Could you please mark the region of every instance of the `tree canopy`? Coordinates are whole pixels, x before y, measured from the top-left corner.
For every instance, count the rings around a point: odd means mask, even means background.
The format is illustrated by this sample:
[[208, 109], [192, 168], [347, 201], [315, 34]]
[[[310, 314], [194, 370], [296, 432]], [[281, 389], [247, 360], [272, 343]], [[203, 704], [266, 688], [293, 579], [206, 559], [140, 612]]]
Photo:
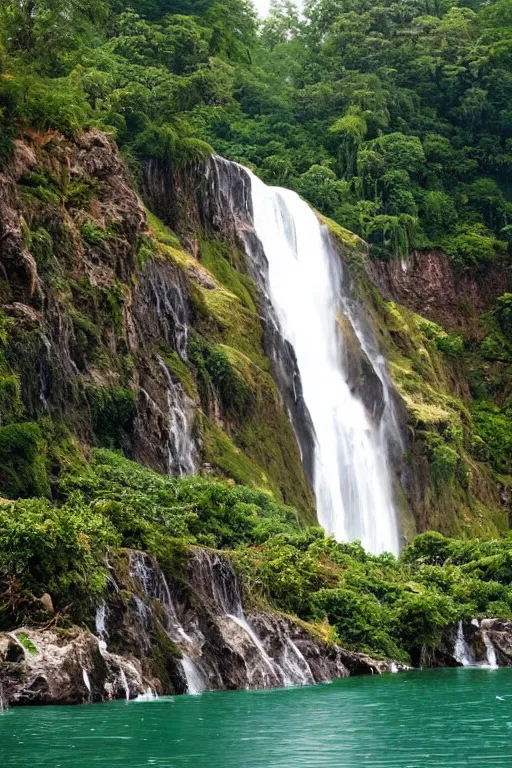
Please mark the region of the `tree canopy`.
[[0, 118], [3, 136], [0, 151], [7, 153], [13, 124], [28, 124], [70, 132], [91, 122], [111, 131], [130, 159], [156, 154], [178, 163], [196, 159], [213, 147], [219, 153], [250, 166], [268, 182], [294, 188], [326, 214], [368, 240], [376, 257], [404, 256], [410, 248], [442, 248], [462, 267], [505, 258], [512, 240], [509, 174], [512, 166], [512, 0], [484, 3], [444, 0], [382, 0], [376, 5], [365, 0], [307, 0], [301, 17], [291, 0], [273, 0], [269, 16], [261, 22], [249, 0], [136, 0], [128, 6], [115, 0], [3, 0], [0, 9]]

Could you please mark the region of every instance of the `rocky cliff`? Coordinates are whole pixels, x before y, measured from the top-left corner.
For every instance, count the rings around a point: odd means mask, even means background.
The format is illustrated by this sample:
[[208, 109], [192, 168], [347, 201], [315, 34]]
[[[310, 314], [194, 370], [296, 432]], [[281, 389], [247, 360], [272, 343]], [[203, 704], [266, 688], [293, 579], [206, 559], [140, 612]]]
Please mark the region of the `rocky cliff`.
[[[20, 420], [33, 422], [34, 449], [57, 471], [67, 449], [66, 439], [45, 442], [48, 424], [41, 430], [36, 424], [45, 417], [69, 431], [84, 447], [93, 444], [119, 447], [133, 458], [168, 474], [190, 473], [203, 467], [254, 487], [268, 489], [300, 511], [306, 521], [314, 519], [314, 505], [291, 426], [264, 353], [255, 286], [239, 267], [244, 256], [222, 228], [221, 199], [197, 210], [191, 219], [191, 174], [186, 191], [170, 180], [160, 201], [170, 220], [181, 214], [184, 248], [176, 236], [146, 211], [129, 183], [128, 172], [110, 139], [94, 131], [72, 143], [57, 135], [30, 134], [18, 142], [12, 163], [2, 177], [0, 209], [0, 241], [2, 245], [2, 320], [5, 332], [0, 423], [12, 432]], [[48, 493], [50, 480], [33, 465], [21, 467], [28, 458], [5, 458], [1, 478], [5, 496]], [[216, 238], [210, 224], [216, 220]]]
[[[254, 238], [247, 174], [240, 167], [215, 158], [179, 170], [156, 160], [141, 165], [136, 184], [109, 137], [93, 130], [71, 141], [56, 133], [28, 132], [18, 138], [12, 160], [0, 176], [0, 343], [0, 492], [5, 498], [47, 497], [61, 504], [59, 478], [87, 459], [92, 446], [108, 446], [166, 475], [210, 474], [273, 494], [274, 498], [296, 508], [303, 523], [316, 522], [311, 476], [312, 432], [302, 400], [294, 356], [280, 338], [261, 284], [266, 261]], [[482, 408], [474, 408], [475, 392], [482, 386], [492, 407], [505, 409], [510, 393], [510, 350], [493, 308], [496, 295], [509, 289], [508, 277], [496, 273], [485, 287], [468, 273], [459, 279], [443, 255], [414, 255], [405, 272], [397, 262], [369, 263], [364, 242], [339, 226], [323, 220], [341, 259], [349, 310], [338, 317], [350, 388], [359, 395], [372, 419], [380, 420], [386, 395], [355, 330], [355, 316], [393, 380], [390, 391], [396, 428], [389, 443], [403, 541], [431, 527], [449, 535], [491, 537], [508, 529], [509, 480], [482, 425]], [[69, 616], [46, 612], [45, 621], [9, 625], [0, 640], [0, 683], [12, 703], [70, 702], [160, 692], [309, 683], [351, 673], [382, 671], [390, 666], [340, 648], [297, 620], [244, 600], [237, 576], [226, 556], [207, 549], [196, 549], [170, 566], [139, 550], [121, 550], [110, 563], [106, 598], [97, 608], [95, 627], [88, 606], [80, 626], [70, 626]], [[10, 582], [4, 594], [10, 602], [17, 585]], [[465, 293], [472, 295], [471, 307], [464, 309]]]
[[373, 674], [391, 670], [393, 662], [377, 661], [327, 642], [311, 627], [285, 615], [245, 608], [240, 582], [226, 554], [195, 548], [183, 569], [181, 579], [166, 577], [155, 559], [140, 551], [128, 550], [121, 553], [111, 569], [106, 600], [97, 607], [94, 626], [90, 631], [75, 626], [38, 628], [24, 627], [0, 635], [0, 687], [4, 701], [12, 705], [60, 703], [64, 704], [161, 694], [198, 693], [205, 690], [276, 687], [312, 684], [354, 674]]
[[[183, 170], [152, 160], [141, 167], [139, 184], [145, 201], [160, 218], [144, 209], [114, 144], [104, 135], [93, 131], [71, 142], [56, 134], [29, 133], [17, 142], [14, 158], [2, 177], [0, 223], [3, 275], [1, 291], [5, 348], [1, 369], [0, 424], [19, 441], [19, 455], [3, 457], [2, 483], [5, 496], [49, 493], [53, 474], [73, 458], [69, 434], [82, 445], [119, 446], [128, 456], [166, 473], [215, 472], [256, 488], [266, 489], [298, 509], [304, 521], [314, 520], [308, 423], [290, 350], [280, 342], [260, 285], [265, 256], [246, 257], [246, 246], [252, 237], [249, 187], [246, 175], [240, 167], [216, 159]], [[457, 282], [445, 256], [415, 254], [405, 273], [398, 262], [367, 263], [364, 244], [341, 227], [327, 223], [345, 266], [345, 278], [368, 324], [372, 322], [395, 384], [396, 411], [403, 440], [391, 446], [404, 540], [416, 530], [434, 528], [449, 534], [491, 534], [507, 527], [506, 492], [489, 471], [488, 450], [472, 426], [470, 379], [477, 365], [460, 354], [462, 328], [469, 341], [475, 337], [479, 311], [489, 308], [496, 293], [506, 289], [507, 274], [497, 273], [483, 286], [467, 275]], [[339, 319], [344, 338], [351, 386], [375, 412], [382, 394], [347, 316]], [[507, 361], [493, 361], [494, 377], [506, 378]], [[30, 422], [33, 460], [22, 445]], [[302, 434], [300, 457], [295, 436]]]

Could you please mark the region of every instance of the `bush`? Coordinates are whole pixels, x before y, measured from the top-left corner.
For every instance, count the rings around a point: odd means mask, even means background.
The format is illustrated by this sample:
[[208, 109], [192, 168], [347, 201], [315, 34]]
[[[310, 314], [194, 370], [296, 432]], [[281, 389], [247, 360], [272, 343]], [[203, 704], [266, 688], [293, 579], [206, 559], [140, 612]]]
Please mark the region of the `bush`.
[[38, 496], [49, 496], [50, 491], [46, 459], [47, 446], [38, 424], [31, 422], [13, 424], [0, 428], [0, 493], [9, 498], [14, 499], [21, 497]]
[[429, 321], [424, 318], [418, 318], [418, 328], [428, 339], [433, 341], [438, 349], [450, 357], [457, 357], [463, 352], [464, 346], [464, 341], [461, 335], [449, 334], [443, 330], [440, 326], [433, 322]]
[[119, 387], [109, 388], [89, 385], [86, 390], [86, 395], [90, 406], [92, 423], [94, 434], [100, 445], [111, 447], [121, 447], [132, 430], [136, 411], [135, 393], [131, 390]]
[[107, 573], [104, 563], [107, 548], [119, 545], [119, 537], [106, 517], [85, 504], [80, 494], [73, 494], [63, 507], [57, 508], [44, 499], [23, 500], [10, 505], [0, 505], [0, 581], [17, 579], [22, 587], [37, 596], [49, 591], [57, 608], [73, 603], [78, 614], [82, 613], [81, 599], [89, 604], [103, 592], [106, 583]]
[[69, 475], [62, 480], [62, 491], [66, 494], [75, 490], [81, 491], [89, 502], [101, 503], [104, 512], [122, 534], [124, 545], [150, 549], [162, 546], [166, 537], [181, 537], [192, 543], [201, 543], [223, 548], [232, 548], [260, 542], [267, 531], [292, 533], [300, 529], [295, 511], [276, 502], [270, 494], [240, 486], [233, 487], [220, 481], [194, 476], [183, 478], [166, 477], [140, 466], [111, 451], [95, 450], [91, 465], [78, 473]]
[[190, 341], [188, 347], [190, 359], [196, 370], [202, 402], [208, 403], [209, 397], [209, 384], [213, 385], [219, 396], [223, 409], [227, 414], [232, 413], [239, 416], [247, 415], [254, 404], [254, 392], [230, 362], [222, 347], [208, 344], [198, 338]]
[[512, 474], [512, 407], [503, 409], [489, 401], [475, 401], [472, 405], [471, 411], [475, 432], [485, 443], [488, 448], [491, 461], [496, 471], [505, 474]]
[[494, 316], [504, 335], [511, 339], [512, 339], [512, 293], [505, 293], [497, 299], [493, 312]]

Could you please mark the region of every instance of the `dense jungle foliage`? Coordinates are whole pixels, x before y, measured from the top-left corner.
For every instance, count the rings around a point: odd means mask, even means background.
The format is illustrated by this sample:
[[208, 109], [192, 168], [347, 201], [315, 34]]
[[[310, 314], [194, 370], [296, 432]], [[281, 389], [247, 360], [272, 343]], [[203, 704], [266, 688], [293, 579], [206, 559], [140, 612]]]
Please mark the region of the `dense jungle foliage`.
[[28, 617], [44, 619], [39, 599], [45, 591], [51, 594], [56, 608], [81, 621], [91, 616], [104, 591], [108, 572], [105, 564], [120, 546], [145, 549], [156, 556], [164, 569], [173, 574], [192, 544], [202, 544], [230, 551], [233, 562], [242, 577], [247, 599], [258, 607], [278, 609], [312, 623], [324, 636], [357, 650], [418, 663], [420, 651], [436, 645], [447, 628], [459, 619], [489, 616], [512, 617], [512, 543], [510, 538], [486, 542], [453, 540], [433, 532], [418, 536], [397, 561], [390, 553], [376, 557], [366, 553], [358, 543], [338, 544], [318, 527], [300, 528], [294, 511], [275, 502], [269, 494], [207, 478], [166, 478], [106, 450], [95, 450], [91, 463], [78, 465], [61, 479], [59, 506], [39, 498], [0, 504], [0, 584], [2, 588], [1, 626], [7, 627]]
[[17, 123], [70, 133], [92, 122], [113, 131], [127, 157], [157, 156], [182, 164], [200, 157], [213, 146], [218, 153], [252, 166], [269, 182], [292, 187], [324, 213], [369, 240], [376, 255], [407, 255], [408, 248], [441, 247], [460, 265], [480, 264], [507, 257], [512, 239], [509, 174], [512, 166], [511, 102], [512, 98], [512, 1], [481, 3], [471, 0], [418, 0], [370, 2], [366, 0], [307, 0], [301, 17], [291, 0], [274, 0], [269, 17], [260, 23], [249, 0], [136, 0], [128, 5], [112, 0], [2, 0], [0, 7], [0, 86], [1, 154], [9, 152], [9, 137]]
[[[457, 268], [484, 271], [493, 262], [509, 269], [512, 232], [509, 173], [512, 162], [512, 0], [487, 3], [419, 0], [373, 3], [363, 0], [307, 0], [300, 18], [293, 2], [275, 2], [268, 18], [260, 22], [248, 0], [135, 0], [129, 5], [113, 0], [0, 0], [0, 167], [8, 163], [15, 137], [24, 131], [49, 143], [55, 130], [71, 138], [84, 127], [97, 126], [113, 133], [136, 178], [140, 159], [151, 157], [186, 166], [214, 151], [254, 168], [265, 181], [293, 188], [321, 212], [367, 239], [373, 258], [406, 258], [410, 249], [443, 249]], [[87, 621], [106, 584], [105, 556], [124, 546], [146, 549], [171, 571], [193, 544], [229, 550], [251, 601], [294, 614], [321, 627], [349, 648], [416, 661], [420, 647], [433, 645], [455, 620], [477, 616], [512, 616], [511, 540], [461, 541], [430, 532], [415, 539], [398, 560], [389, 555], [370, 556], [356, 544], [337, 544], [318, 528], [300, 525], [295, 511], [262, 492], [205, 477], [165, 478], [106, 450], [95, 451], [90, 464], [83, 461], [67, 430], [48, 418], [34, 417], [24, 409], [18, 373], [0, 350], [0, 497], [0, 585], [0, 627], [9, 628], [27, 618], [46, 620], [39, 598], [48, 591], [64, 620]], [[385, 306], [386, 329], [402, 342], [403, 357], [391, 360], [417, 412], [416, 432], [423, 430], [434, 484], [440, 488], [465, 485], [477, 462], [488, 462], [495, 476], [510, 486], [512, 471], [512, 294], [503, 294], [480, 321], [479, 333], [469, 341], [419, 317], [407, 320], [391, 302]], [[192, 336], [189, 355], [205, 393], [213, 380], [223, 406], [260, 417], [246, 387], [240, 384], [240, 356], [228, 358], [223, 338], [208, 343]], [[91, 387], [88, 396], [96, 445], [122, 446], [123, 426], [134, 421], [134, 395], [126, 379], [106, 394]], [[244, 304], [253, 301], [239, 275], [208, 243], [202, 244], [202, 260]], [[241, 454], [210, 427], [203, 435], [217, 457], [224, 451], [224, 473], [248, 484], [254, 465], [233, 468]], [[439, 374], [439, 395], [430, 359], [449, 364], [455, 381], [464, 365], [472, 398], [468, 409]], [[84, 357], [103, 350], [97, 330], [86, 316], [73, 316]], [[61, 200], [47, 178], [28, 174], [23, 183], [50, 204]], [[30, 246], [48, 268], [51, 245], [43, 228], [32, 233]], [[80, 232], [85, 243], [98, 244], [110, 234], [85, 221]], [[107, 298], [114, 324], [119, 321], [120, 302], [113, 284]], [[0, 346], [6, 343], [10, 321], [0, 313]], [[263, 442], [250, 423], [245, 442]]]

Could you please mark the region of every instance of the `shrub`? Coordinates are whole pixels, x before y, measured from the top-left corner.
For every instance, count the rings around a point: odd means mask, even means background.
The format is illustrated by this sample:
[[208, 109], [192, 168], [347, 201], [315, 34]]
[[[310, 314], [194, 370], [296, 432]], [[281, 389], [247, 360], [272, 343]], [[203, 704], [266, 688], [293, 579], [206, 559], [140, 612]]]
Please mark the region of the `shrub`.
[[233, 413], [239, 415], [247, 415], [254, 403], [254, 392], [230, 362], [224, 350], [219, 346], [207, 344], [198, 338], [190, 340], [188, 348], [190, 359], [196, 370], [202, 400], [207, 403], [209, 398], [209, 383], [213, 385], [219, 396], [223, 408], [226, 413]]
[[118, 545], [119, 538], [109, 520], [85, 504], [80, 494], [73, 494], [63, 507], [57, 508], [44, 499], [23, 500], [10, 505], [0, 505], [0, 580], [17, 579], [25, 589], [37, 596], [46, 591], [50, 593], [57, 607], [62, 607], [69, 603], [75, 603], [77, 612], [83, 613], [78, 601], [85, 600], [89, 603], [102, 592], [106, 584], [107, 572], [104, 566], [105, 554], [108, 548]]
[[133, 390], [118, 387], [111, 388], [89, 385], [86, 389], [86, 396], [89, 403], [94, 434], [99, 444], [111, 447], [121, 447], [126, 440], [127, 436], [131, 433], [136, 412], [136, 401]]
[[12, 499], [31, 496], [48, 496], [50, 492], [46, 458], [47, 447], [39, 426], [34, 422], [14, 423], [0, 428], [0, 492], [5, 496]]
[[497, 471], [504, 474], [512, 474], [512, 407], [502, 409], [497, 405], [489, 401], [474, 401], [471, 410], [475, 432], [485, 443], [489, 451], [492, 464]]
[[429, 321], [424, 318], [418, 318], [417, 324], [419, 329], [428, 339], [433, 341], [438, 349], [450, 357], [457, 357], [463, 352], [464, 346], [464, 342], [462, 336], [454, 334], [449, 334], [443, 330], [440, 326], [433, 322]]
[[512, 339], [512, 293], [506, 293], [497, 298], [493, 312], [493, 313], [503, 333], [510, 339]]

